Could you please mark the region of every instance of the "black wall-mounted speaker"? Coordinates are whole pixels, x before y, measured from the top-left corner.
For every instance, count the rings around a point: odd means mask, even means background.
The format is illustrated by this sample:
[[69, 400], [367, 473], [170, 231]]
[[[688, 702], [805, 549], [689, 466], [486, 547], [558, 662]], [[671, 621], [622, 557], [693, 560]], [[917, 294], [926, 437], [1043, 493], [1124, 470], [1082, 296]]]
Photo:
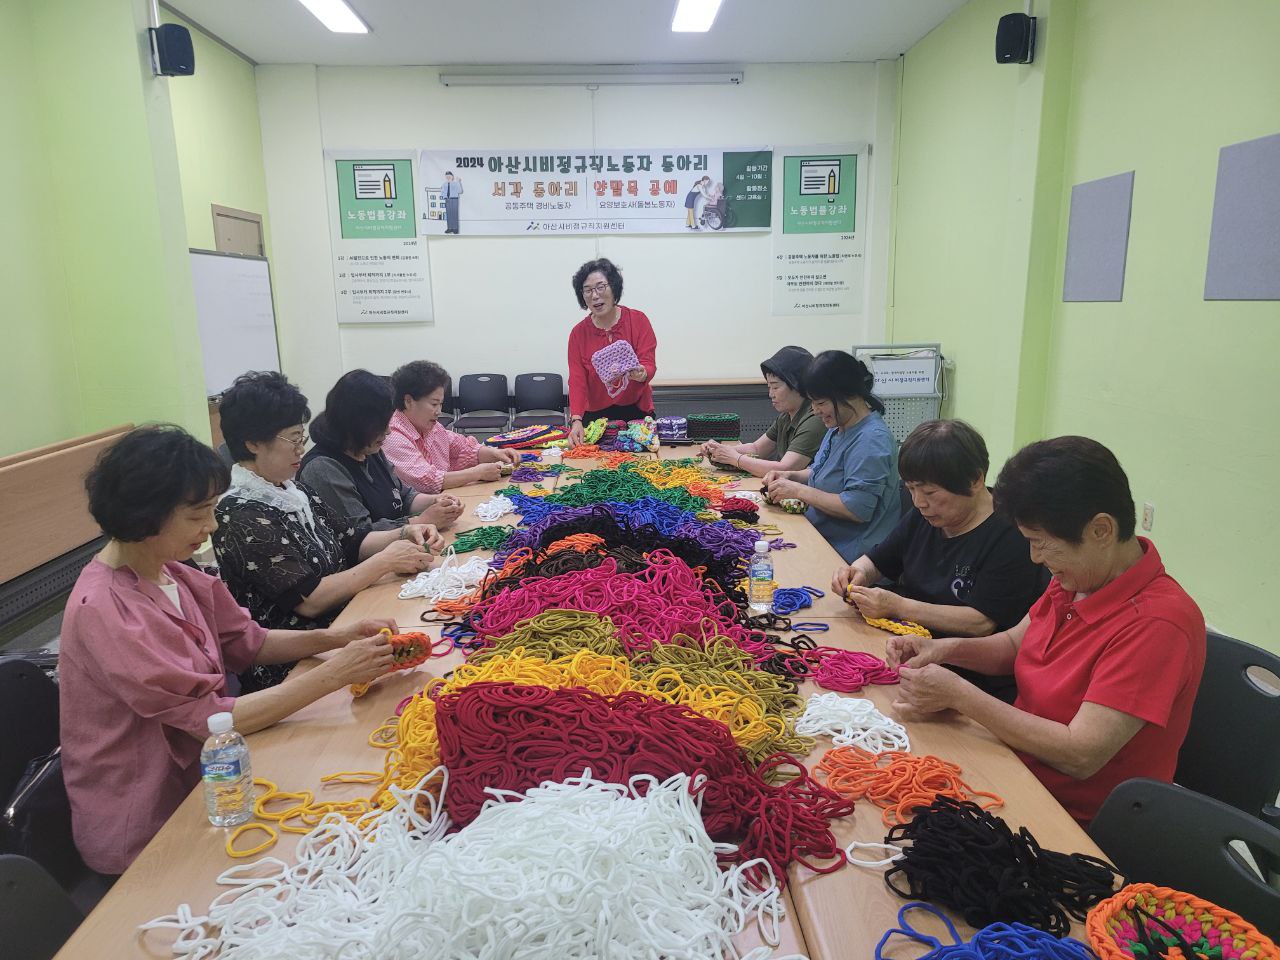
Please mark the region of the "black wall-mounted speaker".
[[190, 31], [185, 27], [175, 24], [164, 24], [158, 27], [149, 28], [153, 43], [155, 74], [166, 76], [190, 76], [194, 74], [194, 51]]
[[1028, 64], [1032, 62], [1034, 53], [1036, 18], [1020, 13], [1013, 13], [1001, 17], [998, 23], [995, 45], [995, 54], [997, 63], [1009, 63]]

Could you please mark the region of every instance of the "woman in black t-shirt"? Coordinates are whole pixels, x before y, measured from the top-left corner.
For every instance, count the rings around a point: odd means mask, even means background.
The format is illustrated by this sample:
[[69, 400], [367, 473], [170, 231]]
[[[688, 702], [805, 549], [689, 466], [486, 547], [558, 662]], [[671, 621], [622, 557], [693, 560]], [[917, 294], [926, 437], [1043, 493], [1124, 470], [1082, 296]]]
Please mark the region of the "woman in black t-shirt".
[[[907, 513], [886, 539], [834, 575], [832, 586], [866, 617], [911, 620], [943, 636], [985, 636], [1016, 625], [1048, 586], [1049, 572], [1031, 560], [1027, 541], [1009, 521], [994, 512], [991, 493], [984, 484], [990, 460], [982, 436], [964, 421], [938, 421], [921, 423], [903, 442], [899, 452], [899, 471], [915, 508]], [[1012, 678], [985, 678], [984, 688], [1002, 697], [1012, 692]], [[889, 590], [875, 585], [888, 580]]]

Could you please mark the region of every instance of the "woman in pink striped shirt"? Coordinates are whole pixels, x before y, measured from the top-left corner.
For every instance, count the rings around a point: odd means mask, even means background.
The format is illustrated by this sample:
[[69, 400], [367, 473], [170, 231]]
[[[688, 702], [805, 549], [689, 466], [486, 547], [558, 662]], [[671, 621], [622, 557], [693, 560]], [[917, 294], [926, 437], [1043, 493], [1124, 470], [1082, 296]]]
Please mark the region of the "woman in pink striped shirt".
[[438, 422], [450, 377], [442, 367], [429, 361], [411, 361], [393, 372], [392, 383], [396, 406], [382, 450], [403, 481], [423, 493], [438, 493], [445, 489], [500, 479], [502, 463], [518, 465], [519, 455], [516, 451], [488, 447], [469, 437], [448, 430]]

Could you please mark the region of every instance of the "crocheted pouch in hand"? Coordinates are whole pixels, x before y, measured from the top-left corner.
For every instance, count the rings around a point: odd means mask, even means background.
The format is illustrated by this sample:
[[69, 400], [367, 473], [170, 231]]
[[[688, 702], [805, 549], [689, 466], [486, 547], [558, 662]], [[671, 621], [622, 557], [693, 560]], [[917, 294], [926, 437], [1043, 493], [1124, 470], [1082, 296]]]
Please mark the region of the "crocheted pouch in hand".
[[633, 347], [627, 340], [618, 339], [593, 354], [591, 360], [595, 370], [603, 383], [610, 398], [618, 397], [625, 389], [627, 377], [630, 371], [641, 366], [639, 359]]

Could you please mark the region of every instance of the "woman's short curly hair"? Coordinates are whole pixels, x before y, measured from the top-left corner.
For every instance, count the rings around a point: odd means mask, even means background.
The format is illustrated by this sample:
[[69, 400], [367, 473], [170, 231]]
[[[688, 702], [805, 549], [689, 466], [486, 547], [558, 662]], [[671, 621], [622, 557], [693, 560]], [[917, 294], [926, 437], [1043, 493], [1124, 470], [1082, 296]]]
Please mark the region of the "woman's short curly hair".
[[222, 432], [230, 452], [237, 462], [253, 460], [254, 456], [246, 446], [247, 442], [270, 442], [284, 430], [299, 424], [306, 424], [312, 418], [307, 399], [283, 374], [272, 371], [252, 371], [241, 375], [223, 395], [219, 405]]
[[105, 534], [118, 542], [138, 542], [158, 534], [175, 510], [203, 502], [224, 492], [230, 484], [230, 470], [216, 452], [176, 425], [162, 424], [134, 429], [104, 451], [85, 477], [90, 512]]

